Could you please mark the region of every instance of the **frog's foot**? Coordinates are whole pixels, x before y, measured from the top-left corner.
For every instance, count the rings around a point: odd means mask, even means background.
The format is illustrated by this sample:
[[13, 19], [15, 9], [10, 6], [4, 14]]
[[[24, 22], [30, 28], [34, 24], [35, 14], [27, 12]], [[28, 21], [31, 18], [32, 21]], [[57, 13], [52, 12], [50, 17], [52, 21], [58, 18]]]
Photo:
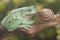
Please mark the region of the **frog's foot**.
[[29, 25], [20, 25], [19, 28], [23, 28], [27, 30], [30, 29], [31, 26]]
[[23, 27], [27, 30], [29, 30], [31, 26], [27, 25], [29, 26]]

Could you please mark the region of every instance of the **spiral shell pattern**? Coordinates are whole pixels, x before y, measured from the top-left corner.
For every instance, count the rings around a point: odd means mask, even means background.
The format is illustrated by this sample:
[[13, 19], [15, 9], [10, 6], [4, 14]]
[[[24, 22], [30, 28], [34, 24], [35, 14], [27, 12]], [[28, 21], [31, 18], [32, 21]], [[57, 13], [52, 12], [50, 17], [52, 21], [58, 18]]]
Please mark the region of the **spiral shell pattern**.
[[46, 9], [48, 8], [40, 10], [40, 18], [43, 20], [48, 20], [52, 18], [53, 18], [54, 14], [54, 12], [50, 9]]

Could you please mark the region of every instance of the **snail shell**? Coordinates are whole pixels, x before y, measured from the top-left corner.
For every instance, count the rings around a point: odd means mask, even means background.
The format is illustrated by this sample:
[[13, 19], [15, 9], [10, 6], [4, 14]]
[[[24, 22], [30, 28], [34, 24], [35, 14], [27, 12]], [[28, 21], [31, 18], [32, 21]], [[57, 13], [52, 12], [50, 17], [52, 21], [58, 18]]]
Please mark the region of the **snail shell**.
[[40, 11], [39, 15], [41, 20], [49, 20], [53, 18], [54, 16], [54, 12], [50, 9], [44, 9], [40, 10]]

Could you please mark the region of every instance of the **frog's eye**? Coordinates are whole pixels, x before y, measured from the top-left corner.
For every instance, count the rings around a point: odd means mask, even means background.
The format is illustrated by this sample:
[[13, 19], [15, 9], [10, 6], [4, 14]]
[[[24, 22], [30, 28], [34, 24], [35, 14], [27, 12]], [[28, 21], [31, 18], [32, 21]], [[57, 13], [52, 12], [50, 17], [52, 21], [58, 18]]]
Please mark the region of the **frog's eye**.
[[31, 9], [27, 10], [30, 12], [31, 12]]

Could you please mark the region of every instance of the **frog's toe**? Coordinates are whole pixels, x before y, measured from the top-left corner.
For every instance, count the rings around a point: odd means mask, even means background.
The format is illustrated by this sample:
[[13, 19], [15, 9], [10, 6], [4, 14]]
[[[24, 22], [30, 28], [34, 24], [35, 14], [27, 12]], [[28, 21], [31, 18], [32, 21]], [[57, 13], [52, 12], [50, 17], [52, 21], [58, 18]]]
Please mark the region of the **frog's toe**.
[[30, 28], [27, 27], [23, 27], [27, 30]]
[[28, 26], [29, 29], [31, 26]]

